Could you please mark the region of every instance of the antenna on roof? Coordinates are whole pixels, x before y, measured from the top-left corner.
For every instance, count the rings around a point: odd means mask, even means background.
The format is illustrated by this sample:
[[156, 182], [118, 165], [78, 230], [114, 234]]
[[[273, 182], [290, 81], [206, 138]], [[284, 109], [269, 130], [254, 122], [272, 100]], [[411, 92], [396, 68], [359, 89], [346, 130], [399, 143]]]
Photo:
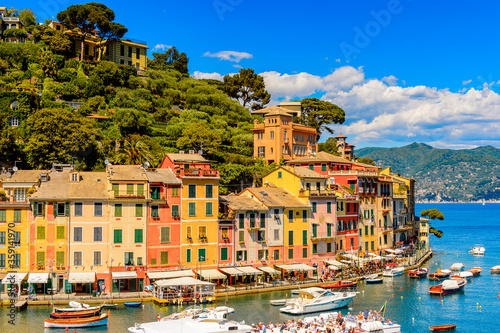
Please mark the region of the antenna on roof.
[[106, 164], [104, 165], [109, 165], [110, 163], [111, 162], [107, 159], [105, 159], [104, 163]]
[[199, 149], [201, 150], [198, 150], [198, 154], [201, 155], [203, 154], [203, 150]]
[[144, 168], [147, 169], [149, 168], [150, 164], [147, 160], [146, 160], [144, 164]]
[[19, 171], [17, 170], [19, 169], [15, 166], [11, 169], [15, 172]]

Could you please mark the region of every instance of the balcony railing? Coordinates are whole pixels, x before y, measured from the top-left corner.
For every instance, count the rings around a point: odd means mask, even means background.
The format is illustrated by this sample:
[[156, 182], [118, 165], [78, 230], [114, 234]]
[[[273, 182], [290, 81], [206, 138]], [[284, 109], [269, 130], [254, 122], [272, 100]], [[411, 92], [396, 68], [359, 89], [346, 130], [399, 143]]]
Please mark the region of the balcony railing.
[[114, 197], [117, 198], [137, 199], [145, 199], [146, 197], [144, 192], [130, 191], [123, 190], [125, 191], [118, 190], [114, 190]]
[[378, 176], [378, 172], [374, 171], [354, 170], [329, 170], [328, 173], [328, 175], [348, 175], [367, 176]]
[[218, 170], [210, 169], [192, 168], [188, 168], [190, 169], [180, 169], [176, 170], [176, 174], [179, 176], [184, 177], [182, 176], [189, 177], [219, 177], [219, 172]]
[[327, 196], [334, 195], [334, 193], [332, 190], [331, 192], [325, 189], [322, 189], [318, 190], [300, 190], [299, 193], [300, 196]]
[[311, 235], [311, 239], [317, 240], [324, 239], [331, 239], [335, 238], [335, 236], [333, 232], [329, 234], [326, 232], [317, 232], [316, 234], [312, 233]]
[[394, 192], [393, 194], [393, 198], [402, 199], [406, 198], [406, 193], [400, 193]]

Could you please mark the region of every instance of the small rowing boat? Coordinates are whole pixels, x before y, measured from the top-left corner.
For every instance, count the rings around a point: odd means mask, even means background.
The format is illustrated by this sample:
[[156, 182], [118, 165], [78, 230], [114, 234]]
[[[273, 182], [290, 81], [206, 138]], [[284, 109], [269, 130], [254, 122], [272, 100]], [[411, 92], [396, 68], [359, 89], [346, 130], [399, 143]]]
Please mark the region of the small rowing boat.
[[107, 309], [118, 309], [118, 304], [102, 304], [102, 308]]
[[44, 328], [83, 328], [101, 326], [106, 326], [108, 322], [109, 310], [108, 313], [102, 314], [100, 316], [96, 316], [87, 318], [79, 318], [65, 319], [67, 318], [61, 319], [62, 318], [55, 319], [53, 318], [49, 319], [45, 319], [44, 324]]
[[491, 268], [491, 274], [499, 274], [500, 272], [500, 265], [498, 265]]
[[379, 283], [383, 282], [383, 278], [378, 276], [378, 274], [373, 274], [368, 276], [367, 277], [366, 275], [365, 280], [367, 284], [372, 284]]
[[474, 267], [470, 269], [467, 271], [472, 273], [474, 277], [479, 276], [482, 271], [483, 270], [479, 267]]
[[442, 280], [448, 278], [449, 278], [452, 273], [452, 271], [450, 270], [445, 269], [445, 270], [438, 269], [436, 273], [429, 274], [429, 279], [432, 280]]
[[431, 326], [429, 327], [430, 331], [451, 331], [456, 329], [456, 325], [439, 325], [437, 326]]
[[454, 279], [444, 280], [441, 284], [432, 286], [429, 289], [429, 293], [432, 295], [446, 295], [457, 292], [462, 290], [463, 288], [467, 283], [466, 279], [462, 278], [456, 278], [458, 279]]
[[99, 316], [101, 311], [101, 307], [97, 310], [86, 310], [80, 311], [60, 312], [54, 312], [50, 313], [50, 318], [59, 318], [63, 319], [78, 318], [85, 318], [90, 317]]
[[95, 306], [93, 307], [88, 307], [76, 308], [72, 307], [68, 308], [54, 308], [53, 311], [56, 312], [76, 312], [90, 310], [99, 310], [100, 308], [100, 306]]
[[451, 278], [454, 279], [461, 279], [459, 278], [471, 279], [473, 277], [473, 273], [469, 271], [464, 271], [462, 272], [458, 272], [452, 275]]
[[142, 306], [142, 302], [126, 302], [122, 304], [126, 305], [124, 306], [131, 307], [140, 307]]
[[327, 283], [318, 285], [318, 287], [326, 289], [332, 289], [351, 288], [355, 288], [357, 285], [357, 283], [349, 280], [341, 280], [334, 283]]
[[408, 271], [408, 276], [411, 278], [418, 278], [418, 279], [426, 277], [429, 271], [429, 269], [425, 268], [419, 268], [417, 269]]

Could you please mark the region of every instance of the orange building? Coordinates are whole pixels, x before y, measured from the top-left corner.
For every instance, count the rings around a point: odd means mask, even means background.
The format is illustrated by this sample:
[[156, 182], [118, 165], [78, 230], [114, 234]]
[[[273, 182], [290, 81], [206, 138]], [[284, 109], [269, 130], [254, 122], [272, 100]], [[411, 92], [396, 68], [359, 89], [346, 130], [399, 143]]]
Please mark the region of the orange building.
[[[253, 113], [262, 114], [264, 120], [263, 124], [255, 119], [253, 131], [254, 133], [254, 157], [265, 159], [270, 163], [274, 162], [278, 163], [282, 158], [286, 161], [316, 153], [318, 147], [316, 139], [318, 134], [316, 129], [299, 124], [293, 122], [293, 115], [296, 111], [277, 106], [273, 106], [262, 110], [258, 110]], [[266, 109], [270, 111], [266, 113], [261, 112]]]

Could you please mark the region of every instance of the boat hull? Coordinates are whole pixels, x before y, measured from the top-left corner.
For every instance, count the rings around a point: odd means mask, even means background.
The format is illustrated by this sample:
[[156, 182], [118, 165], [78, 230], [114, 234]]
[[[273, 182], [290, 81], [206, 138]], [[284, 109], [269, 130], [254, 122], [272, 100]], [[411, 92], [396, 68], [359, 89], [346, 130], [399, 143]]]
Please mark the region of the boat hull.
[[50, 313], [50, 318], [73, 319], [71, 318], [85, 318], [99, 316], [101, 311], [100, 309], [96, 310], [85, 311], [75, 312], [54, 312]]
[[88, 318], [64, 319], [46, 319], [44, 322], [44, 328], [86, 328], [91, 327], [106, 326], [108, 322], [108, 314], [105, 315]]
[[316, 304], [309, 304], [302, 306], [296, 307], [292, 305], [282, 308], [280, 308], [280, 312], [298, 315], [317, 312], [333, 310], [347, 306], [355, 296], [356, 295], [350, 296], [343, 298], [334, 300], [334, 301]]
[[381, 283], [383, 282], [383, 278], [378, 278], [374, 279], [369, 279], [365, 280], [367, 284], [372, 284]]
[[97, 307], [79, 308], [54, 308], [54, 312], [77, 312], [95, 310], [99, 310], [100, 308], [98, 305]]
[[441, 325], [437, 326], [431, 326], [429, 327], [430, 331], [449, 331], [454, 330], [456, 329], [456, 325]]
[[404, 273], [404, 269], [394, 269], [390, 271], [385, 271], [383, 272], [383, 276], [387, 277], [391, 277], [403, 275]]
[[125, 301], [124, 306], [131, 307], [140, 307], [142, 306], [142, 302], [126, 302]]

